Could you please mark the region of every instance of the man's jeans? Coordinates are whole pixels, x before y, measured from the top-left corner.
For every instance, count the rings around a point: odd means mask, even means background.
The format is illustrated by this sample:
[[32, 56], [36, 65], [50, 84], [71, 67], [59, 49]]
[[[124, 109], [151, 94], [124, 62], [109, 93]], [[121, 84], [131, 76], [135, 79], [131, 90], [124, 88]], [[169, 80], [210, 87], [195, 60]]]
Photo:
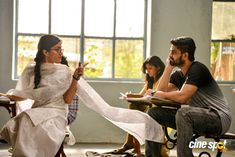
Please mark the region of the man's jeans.
[[[221, 122], [219, 115], [214, 110], [210, 109], [195, 107], [183, 107], [181, 108], [177, 111], [173, 109], [157, 107], [156, 107], [149, 109], [148, 114], [160, 124], [175, 129], [177, 128], [177, 157], [193, 157], [193, 155], [192, 151], [189, 147], [189, 143], [193, 140], [193, 134], [195, 133], [206, 134], [220, 134], [222, 129]], [[160, 149], [162, 144], [155, 142], [150, 141], [146, 141], [146, 145], [145, 150], [146, 157], [161, 157], [160, 153]]]

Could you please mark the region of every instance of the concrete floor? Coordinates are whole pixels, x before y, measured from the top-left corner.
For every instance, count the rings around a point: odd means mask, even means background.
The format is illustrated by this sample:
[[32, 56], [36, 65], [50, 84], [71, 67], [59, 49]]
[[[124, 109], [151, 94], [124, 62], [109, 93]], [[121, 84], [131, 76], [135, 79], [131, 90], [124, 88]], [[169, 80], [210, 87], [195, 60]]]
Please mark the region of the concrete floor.
[[[71, 146], [65, 145], [65, 149], [64, 149], [67, 156], [68, 157], [86, 157], [85, 153], [88, 151], [93, 151], [101, 153], [106, 152], [108, 152], [120, 147], [122, 145], [120, 144], [96, 144], [90, 143], [92, 144], [87, 143], [83, 143], [81, 144], [76, 144], [73, 146]], [[9, 145], [5, 144], [0, 144], [0, 157], [10, 157], [11, 155], [8, 151]], [[235, 148], [229, 148], [223, 153], [222, 157], [235, 157]], [[194, 149], [194, 155], [197, 156], [198, 156], [201, 151], [205, 151], [205, 149]], [[176, 150], [174, 149], [170, 151], [170, 157], [176, 157]], [[216, 150], [214, 151], [207, 151], [213, 156], [211, 157], [215, 157], [216, 151]], [[142, 147], [142, 151], [144, 152], [144, 147]], [[208, 156], [204, 156], [202, 157], [206, 157]]]

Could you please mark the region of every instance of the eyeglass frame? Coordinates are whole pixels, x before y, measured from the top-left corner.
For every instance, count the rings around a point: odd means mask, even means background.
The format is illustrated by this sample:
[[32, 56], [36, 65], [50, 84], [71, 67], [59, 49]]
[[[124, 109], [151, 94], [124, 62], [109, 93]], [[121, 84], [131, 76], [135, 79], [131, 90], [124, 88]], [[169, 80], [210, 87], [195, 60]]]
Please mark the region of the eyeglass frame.
[[64, 49], [58, 48], [56, 49], [51, 49], [49, 50], [54, 50], [58, 53], [63, 53], [64, 51]]

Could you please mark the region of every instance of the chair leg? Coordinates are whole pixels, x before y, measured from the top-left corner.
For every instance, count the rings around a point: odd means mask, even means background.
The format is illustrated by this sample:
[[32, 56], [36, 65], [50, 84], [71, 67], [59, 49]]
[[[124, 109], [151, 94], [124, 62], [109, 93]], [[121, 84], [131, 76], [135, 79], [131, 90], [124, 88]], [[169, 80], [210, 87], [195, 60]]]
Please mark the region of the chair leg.
[[61, 155], [63, 151], [63, 143], [62, 143], [58, 151], [55, 156], [56, 157], [60, 157], [60, 153]]
[[66, 157], [66, 155], [63, 149], [61, 153], [62, 157]]

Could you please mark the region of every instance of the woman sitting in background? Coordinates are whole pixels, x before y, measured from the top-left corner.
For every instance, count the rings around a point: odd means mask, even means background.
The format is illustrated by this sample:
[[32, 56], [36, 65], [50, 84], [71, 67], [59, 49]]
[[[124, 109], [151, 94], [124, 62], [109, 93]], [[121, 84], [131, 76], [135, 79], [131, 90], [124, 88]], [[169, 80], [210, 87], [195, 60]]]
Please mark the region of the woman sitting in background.
[[[145, 75], [145, 83], [143, 89], [139, 92], [141, 93], [129, 93], [128, 92], [127, 97], [143, 97], [145, 94], [150, 93], [156, 89], [158, 84], [158, 82], [163, 73], [165, 66], [161, 59], [159, 57], [155, 56], [151, 56], [145, 60], [142, 66], [142, 72], [147, 75]], [[120, 148], [114, 151], [114, 153], [120, 154], [125, 152], [126, 151], [134, 148], [133, 153], [135, 153], [137, 157], [138, 156], [142, 156], [140, 148], [140, 144], [138, 140], [136, 138], [129, 134], [127, 134], [126, 140], [123, 146]], [[129, 107], [130, 109], [137, 110], [144, 112], [146, 112], [149, 107], [152, 107], [148, 105], [150, 104], [145, 104], [135, 103], [134, 102], [129, 105]]]

